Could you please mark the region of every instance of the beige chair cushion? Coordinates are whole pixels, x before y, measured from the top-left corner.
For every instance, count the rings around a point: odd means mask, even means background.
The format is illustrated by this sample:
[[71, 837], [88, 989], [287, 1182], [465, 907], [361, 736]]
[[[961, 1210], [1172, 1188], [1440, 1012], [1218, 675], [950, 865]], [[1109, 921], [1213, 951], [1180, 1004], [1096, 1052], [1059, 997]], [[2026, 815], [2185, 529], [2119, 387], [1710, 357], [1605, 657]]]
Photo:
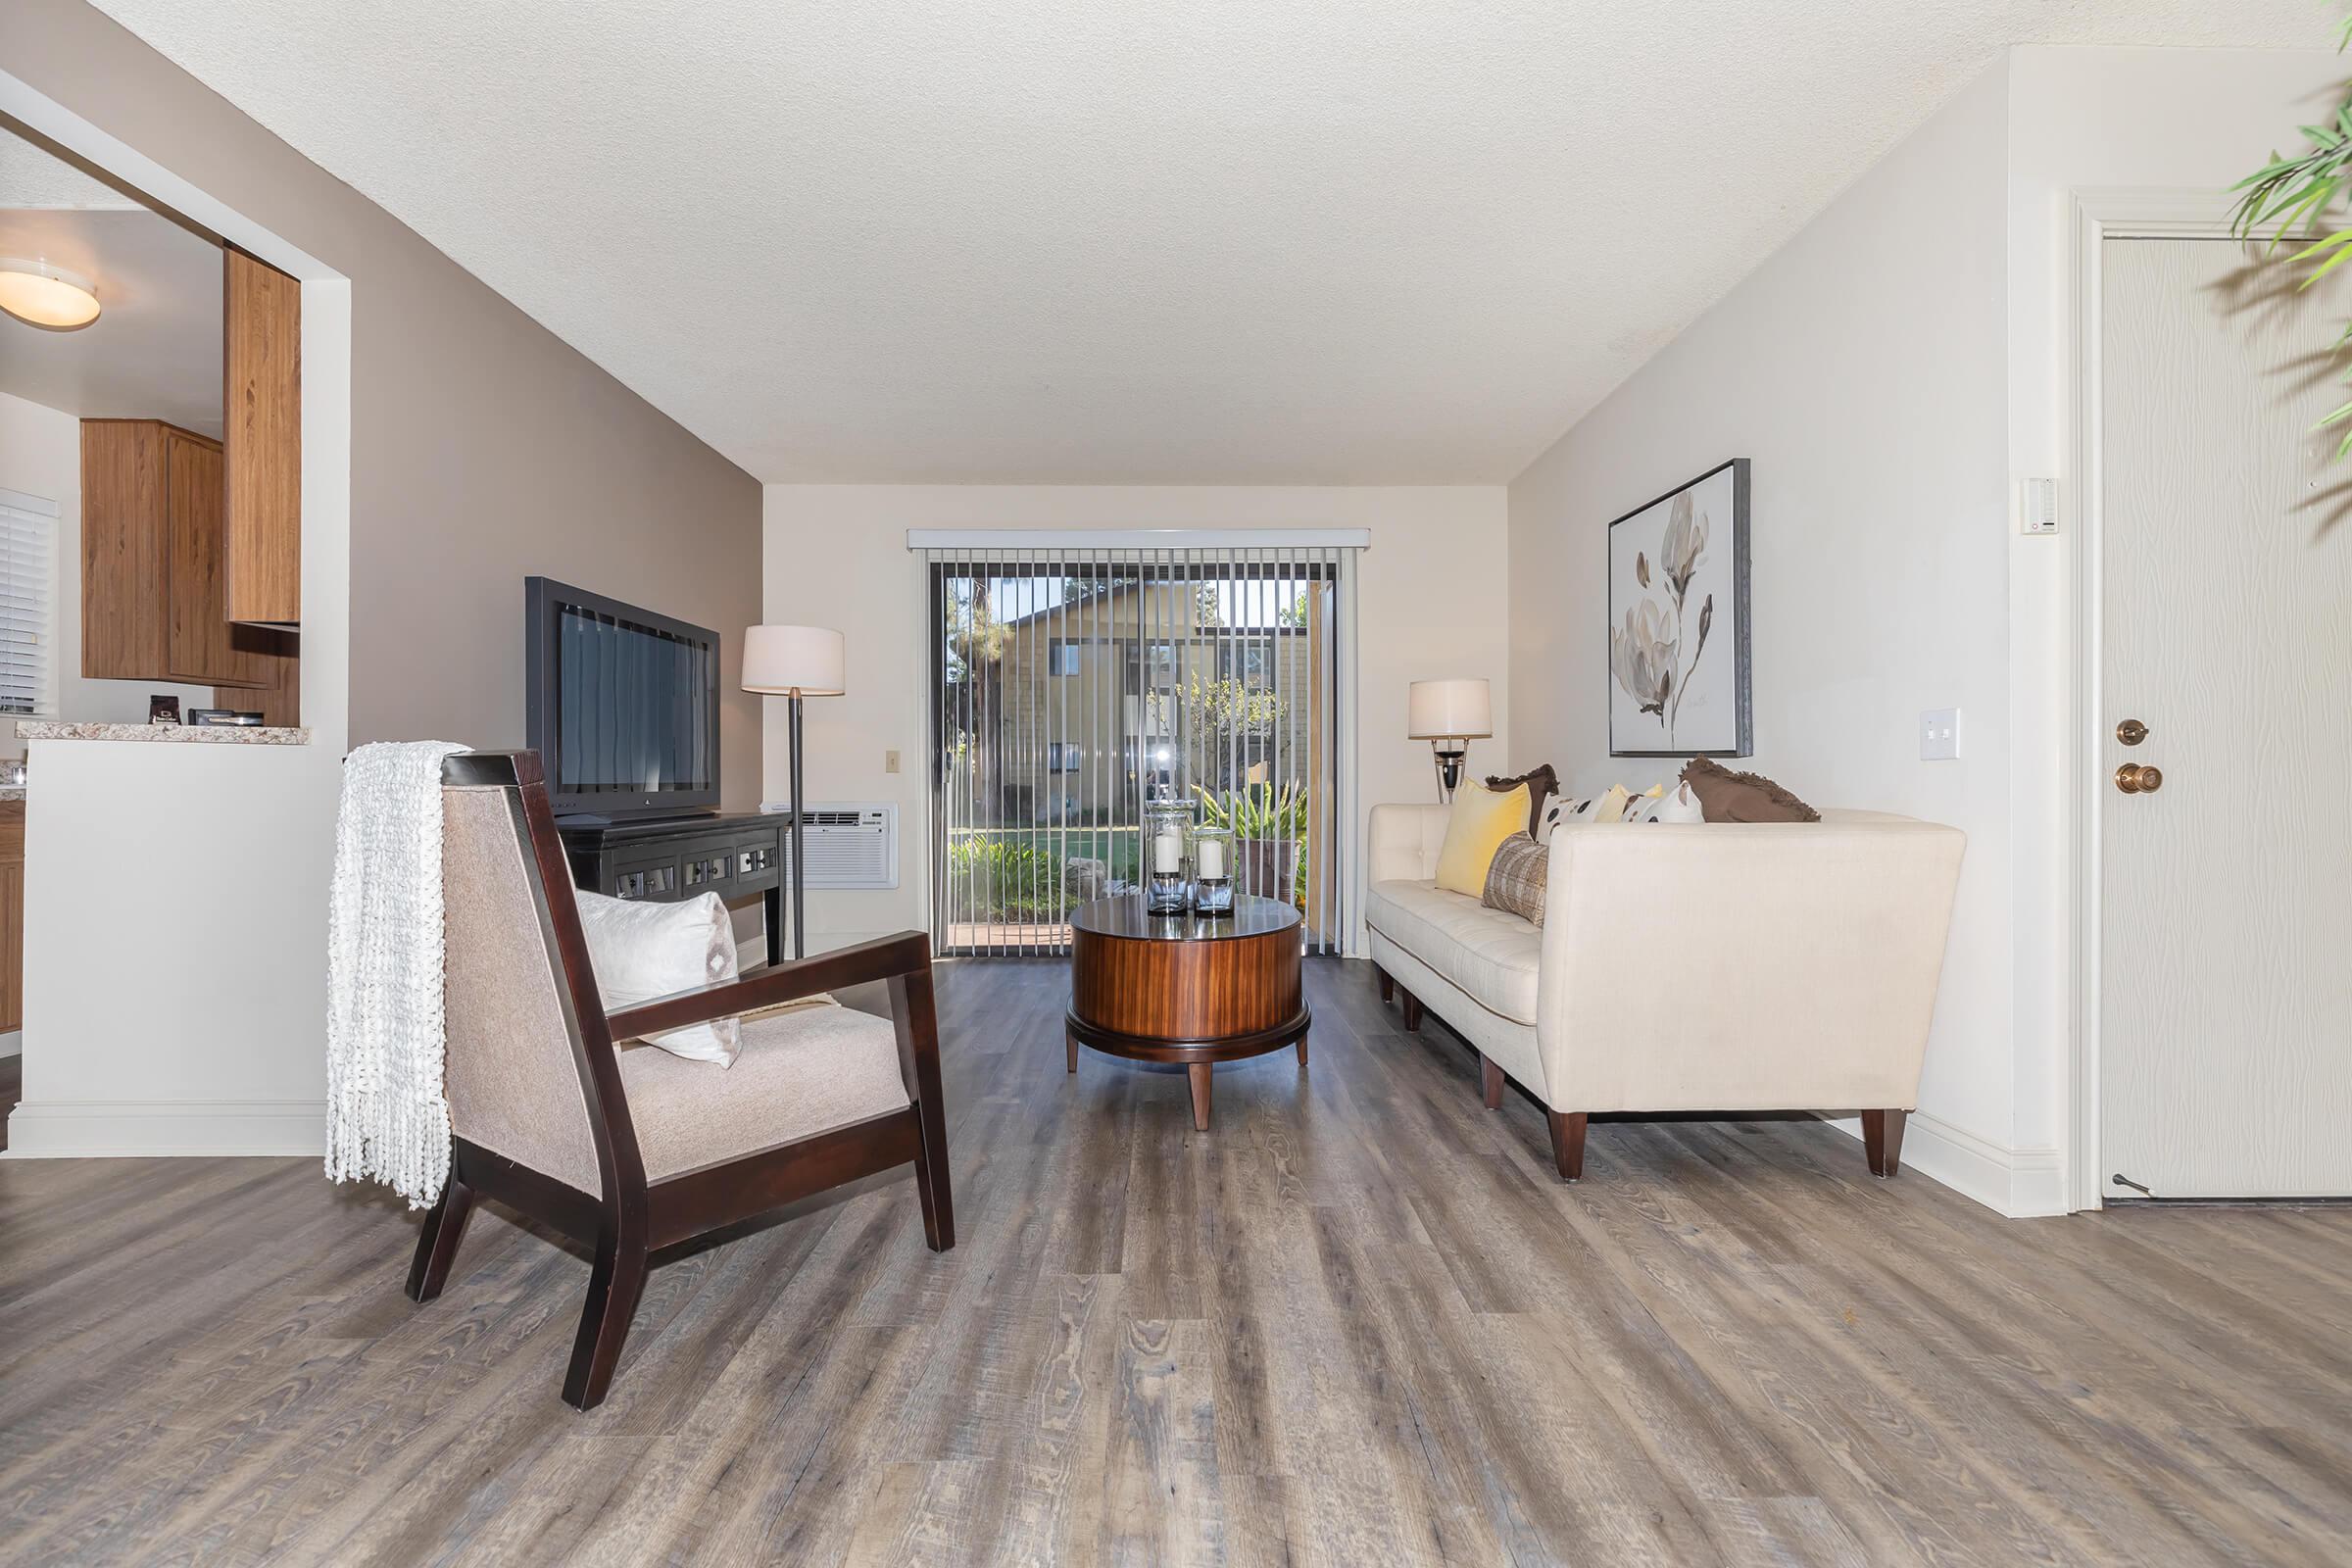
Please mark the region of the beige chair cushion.
[[[726, 1072], [643, 1045], [621, 1049], [619, 1062], [624, 1091], [649, 1181], [653, 1182], [907, 1106], [892, 1022], [845, 1007], [823, 1006], [744, 1022], [742, 1054]], [[585, 1190], [598, 1190], [592, 1166]]]
[[1368, 924], [1496, 1014], [1529, 1026], [1536, 1022], [1542, 938], [1540, 929], [1521, 916], [1482, 906], [1480, 900], [1438, 888], [1433, 881], [1381, 881], [1367, 890], [1366, 916]]

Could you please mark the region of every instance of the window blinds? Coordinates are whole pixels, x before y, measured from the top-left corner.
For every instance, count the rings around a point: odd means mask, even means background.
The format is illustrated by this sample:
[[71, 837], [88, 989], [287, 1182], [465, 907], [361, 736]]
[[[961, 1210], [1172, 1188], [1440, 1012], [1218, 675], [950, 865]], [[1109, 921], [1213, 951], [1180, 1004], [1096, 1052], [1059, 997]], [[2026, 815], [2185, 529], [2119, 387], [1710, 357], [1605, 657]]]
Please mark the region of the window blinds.
[[1082, 540], [1046, 547], [942, 544], [931, 534], [924, 550], [934, 646], [932, 886], [935, 937], [943, 953], [1055, 954], [1068, 951], [1068, 910], [1092, 898], [1133, 890], [1139, 878], [1141, 807], [1162, 796], [1187, 803], [1199, 819], [1234, 827], [1239, 891], [1289, 901], [1301, 909], [1308, 952], [1342, 952], [1352, 802], [1343, 801], [1342, 640], [1350, 632], [1351, 546], [1332, 544], [1104, 546]]
[[0, 715], [48, 716], [55, 710], [55, 550], [59, 512], [55, 502], [0, 488]]

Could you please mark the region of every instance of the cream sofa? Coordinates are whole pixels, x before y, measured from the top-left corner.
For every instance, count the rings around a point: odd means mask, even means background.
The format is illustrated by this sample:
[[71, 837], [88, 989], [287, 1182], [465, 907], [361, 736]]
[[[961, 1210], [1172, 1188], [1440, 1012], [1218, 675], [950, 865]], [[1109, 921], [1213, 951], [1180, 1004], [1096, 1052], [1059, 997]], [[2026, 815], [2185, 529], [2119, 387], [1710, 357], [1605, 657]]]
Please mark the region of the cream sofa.
[[1904, 1116], [1914, 1106], [1964, 842], [1960, 830], [1889, 814], [1827, 810], [1818, 824], [1565, 824], [1552, 831], [1545, 923], [1542, 927], [1433, 883], [1448, 811], [1444, 805], [1380, 805], [1370, 814], [1366, 922], [1384, 1003], [1400, 987], [1406, 1029], [1417, 1029], [1426, 1005], [1480, 1052], [1486, 1105], [1499, 1107], [1506, 1075], [1545, 1106], [1559, 1175], [1581, 1178], [1587, 1115], [1601, 1112], [1860, 1109], [1873, 1172], [1896, 1171]]

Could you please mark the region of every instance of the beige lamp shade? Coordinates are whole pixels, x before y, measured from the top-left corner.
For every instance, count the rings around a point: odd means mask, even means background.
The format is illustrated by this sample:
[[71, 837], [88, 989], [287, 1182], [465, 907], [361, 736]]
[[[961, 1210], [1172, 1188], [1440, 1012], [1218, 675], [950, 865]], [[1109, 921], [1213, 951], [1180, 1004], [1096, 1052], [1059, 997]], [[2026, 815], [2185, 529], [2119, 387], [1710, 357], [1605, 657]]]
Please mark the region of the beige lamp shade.
[[1479, 738], [1492, 736], [1492, 717], [1489, 682], [1484, 679], [1454, 678], [1411, 682], [1408, 691], [1408, 737], [1413, 739]]
[[798, 694], [802, 696], [837, 696], [845, 694], [845, 640], [841, 631], [816, 627], [786, 625], [760, 625], [747, 628], [741, 685], [745, 691], [765, 694]]

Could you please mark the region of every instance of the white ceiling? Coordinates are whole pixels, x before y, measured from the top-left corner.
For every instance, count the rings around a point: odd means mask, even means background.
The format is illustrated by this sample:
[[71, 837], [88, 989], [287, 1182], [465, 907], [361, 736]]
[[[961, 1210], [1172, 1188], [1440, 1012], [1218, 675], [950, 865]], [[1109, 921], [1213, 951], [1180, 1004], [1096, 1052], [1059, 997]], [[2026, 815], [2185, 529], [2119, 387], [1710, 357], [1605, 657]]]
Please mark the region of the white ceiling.
[[74, 332], [47, 331], [0, 315], [0, 391], [82, 417], [158, 417], [217, 438], [222, 433], [222, 262], [220, 248], [115, 192], [0, 126], [0, 257], [41, 258], [92, 279], [103, 309], [97, 322]]
[[990, 482], [1502, 482], [2013, 41], [2326, 46], [2332, 23], [2317, 0], [1034, 0], [1025, 4], [630, 0], [96, 0], [97, 4], [760, 478]]

